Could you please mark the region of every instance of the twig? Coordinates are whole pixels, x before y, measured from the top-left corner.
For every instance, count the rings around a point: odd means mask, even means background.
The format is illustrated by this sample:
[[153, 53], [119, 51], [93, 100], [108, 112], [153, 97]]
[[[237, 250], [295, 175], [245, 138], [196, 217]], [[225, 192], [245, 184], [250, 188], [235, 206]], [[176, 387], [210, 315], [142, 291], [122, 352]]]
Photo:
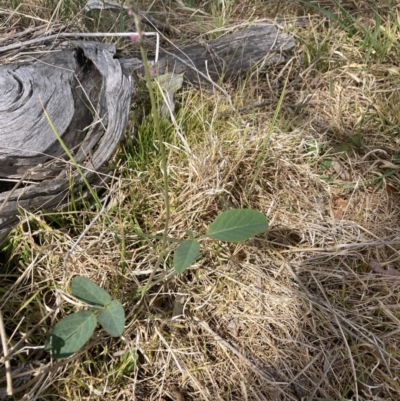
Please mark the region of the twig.
[[0, 334], [5, 362], [6, 375], [7, 385], [7, 395], [12, 396], [13, 394], [13, 388], [11, 372], [10, 362], [8, 359], [8, 353], [9, 355], [7, 341], [4, 324], [1, 309], [0, 311]]

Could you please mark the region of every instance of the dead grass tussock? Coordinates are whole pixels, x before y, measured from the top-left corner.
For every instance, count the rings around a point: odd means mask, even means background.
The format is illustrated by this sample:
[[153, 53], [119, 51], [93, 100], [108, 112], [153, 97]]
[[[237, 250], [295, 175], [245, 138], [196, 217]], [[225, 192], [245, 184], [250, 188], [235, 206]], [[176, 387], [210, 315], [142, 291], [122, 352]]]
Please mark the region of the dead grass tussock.
[[[370, 273], [369, 260], [376, 259], [385, 267], [399, 268], [399, 176], [394, 157], [399, 150], [397, 91], [388, 92], [397, 78], [392, 49], [385, 59], [365, 62], [361, 49], [342, 31], [321, 20], [320, 25], [297, 29], [296, 34], [302, 38], [292, 69], [284, 105], [270, 135], [270, 124], [285, 77], [278, 69], [260, 73], [230, 89], [239, 114], [232, 113], [222, 93], [192, 90], [185, 91], [173, 135], [167, 144], [172, 213], [168, 236], [183, 240], [186, 228], [204, 234], [210, 222], [226, 207], [251, 207], [267, 214], [271, 225], [267, 233], [243, 244], [219, 244], [203, 241], [203, 257], [187, 272], [153, 288], [139, 309], [138, 289], [143, 288], [161, 250], [159, 239], [139, 234], [161, 235], [165, 215], [162, 180], [157, 153], [153, 151], [148, 169], [132, 164], [127, 155], [119, 168], [111, 200], [104, 216], [89, 230], [68, 260], [65, 280], [62, 260], [93, 215], [70, 215], [70, 221], [56, 216], [51, 224], [47, 215], [32, 216], [14, 232], [8, 248], [14, 262], [3, 278], [1, 304], [11, 345], [33, 330], [24, 341], [24, 364], [13, 358], [14, 385], [34, 399], [51, 399], [51, 393], [65, 399], [116, 400], [197, 400], [259, 400], [338, 399], [373, 400], [393, 399], [400, 391], [396, 378], [399, 373], [398, 279]], [[68, 302], [68, 283], [76, 273], [92, 278], [124, 303], [128, 318], [124, 340], [112, 340], [100, 333], [74, 360], [53, 365], [38, 346], [42, 345], [46, 334], [55, 321], [76, 308]], [[161, 280], [171, 265], [173, 243], [155, 278]], [[264, 144], [267, 148], [256, 183], [250, 188]], [[324, 34], [329, 38], [319, 54], [314, 52]], [[37, 376], [19, 371], [40, 371]], [[351, 141], [358, 134], [362, 143]], [[393, 73], [384, 72], [392, 65]], [[19, 387], [34, 379], [26, 388]]]

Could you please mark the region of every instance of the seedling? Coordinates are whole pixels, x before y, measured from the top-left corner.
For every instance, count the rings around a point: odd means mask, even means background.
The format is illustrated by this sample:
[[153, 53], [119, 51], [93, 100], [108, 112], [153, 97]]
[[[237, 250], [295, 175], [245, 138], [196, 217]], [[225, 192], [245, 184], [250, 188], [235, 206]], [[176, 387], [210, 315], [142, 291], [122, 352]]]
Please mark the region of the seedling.
[[[80, 276], [75, 276], [71, 283], [71, 292], [77, 298], [88, 305], [88, 309], [69, 315], [56, 324], [49, 334], [45, 344], [45, 350], [50, 351], [54, 359], [67, 358], [80, 350], [90, 339], [99, 323], [108, 334], [113, 337], [121, 337], [125, 324], [125, 312], [120, 301], [112, 299], [109, 293], [87, 278]], [[251, 209], [235, 209], [226, 211], [220, 214], [209, 227], [205, 238], [230, 242], [237, 242], [246, 240], [257, 234], [264, 232], [268, 227], [267, 219], [262, 213]], [[182, 273], [197, 260], [200, 254], [200, 238], [195, 240], [195, 233], [187, 231], [191, 238], [180, 243], [174, 254], [173, 264], [176, 273]]]
[[71, 291], [74, 296], [87, 304], [89, 309], [74, 313], [66, 317], [56, 324], [49, 334], [45, 344], [45, 350], [50, 351], [54, 359], [66, 358], [72, 355], [81, 349], [88, 341], [93, 334], [98, 322], [111, 337], [120, 337], [123, 332], [125, 324], [125, 313], [122, 304], [117, 300], [112, 300], [111, 296], [103, 289], [89, 279], [81, 276], [76, 276], [72, 279], [71, 286]]
[[[210, 226], [205, 237], [207, 238], [229, 242], [240, 242], [248, 239], [267, 230], [268, 226], [268, 221], [264, 214], [258, 211], [250, 209], [235, 209], [225, 211], [219, 215]], [[174, 268], [177, 273], [181, 273], [187, 269], [190, 265], [196, 261], [200, 254], [200, 245], [198, 240], [194, 239], [194, 232], [189, 232], [191, 238], [182, 242], [175, 251], [174, 258]]]

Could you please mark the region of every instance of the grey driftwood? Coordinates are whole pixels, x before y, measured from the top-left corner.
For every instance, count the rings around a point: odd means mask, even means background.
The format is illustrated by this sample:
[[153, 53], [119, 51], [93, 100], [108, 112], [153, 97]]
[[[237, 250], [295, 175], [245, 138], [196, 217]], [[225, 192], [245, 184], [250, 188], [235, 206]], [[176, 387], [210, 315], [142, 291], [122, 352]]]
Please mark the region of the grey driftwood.
[[[82, 175], [94, 185], [101, 186], [108, 178], [106, 171], [100, 170], [110, 159], [118, 147], [126, 128], [131, 101], [135, 99], [135, 85], [133, 71], [144, 73], [141, 60], [132, 58], [119, 59], [115, 57], [116, 50], [113, 45], [81, 40], [73, 40], [74, 34], [61, 33], [37, 38], [5, 36], [0, 47], [0, 245], [19, 220], [19, 210], [55, 210], [68, 204], [72, 191], [75, 198], [79, 198], [86, 189]], [[241, 30], [206, 43], [201, 43], [179, 50], [163, 50], [158, 64], [159, 73], [170, 72], [183, 73], [186, 81], [195, 84], [232, 78], [259, 64], [267, 65], [279, 63], [285, 60], [284, 52], [294, 47], [294, 39], [273, 25], [260, 25]], [[66, 154], [56, 132], [73, 155], [80, 167], [80, 171]]]

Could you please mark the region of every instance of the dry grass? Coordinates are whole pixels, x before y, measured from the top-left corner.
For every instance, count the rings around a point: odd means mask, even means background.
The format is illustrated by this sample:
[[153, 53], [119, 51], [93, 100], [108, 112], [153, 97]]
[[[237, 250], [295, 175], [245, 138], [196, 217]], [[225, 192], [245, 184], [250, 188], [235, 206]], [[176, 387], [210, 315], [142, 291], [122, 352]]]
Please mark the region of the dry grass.
[[[400, 397], [400, 363], [399, 278], [374, 273], [369, 263], [376, 259], [383, 267], [400, 268], [399, 82], [400, 72], [400, 10], [393, 5], [379, 8], [381, 28], [375, 42], [362, 32], [349, 32], [321, 15], [309, 15], [310, 9], [295, 2], [259, 4], [226, 3], [220, 20], [215, 10], [206, 9], [207, 17], [180, 9], [169, 14], [172, 24], [186, 33], [188, 20], [200, 31], [202, 19], [208, 29], [237, 24], [261, 16], [288, 20], [297, 39], [297, 50], [286, 66], [263, 71], [227, 87], [238, 112], [230, 112], [228, 100], [218, 91], [187, 89], [180, 95], [177, 125], [166, 127], [172, 215], [167, 235], [182, 240], [188, 228], [202, 234], [216, 215], [226, 207], [251, 207], [267, 214], [271, 225], [267, 233], [243, 244], [204, 243], [202, 259], [182, 275], [153, 287], [139, 307], [140, 294], [162, 249], [160, 239], [140, 236], [140, 232], [160, 236], [164, 227], [165, 208], [159, 155], [151, 119], [145, 119], [139, 129], [139, 144], [125, 144], [116, 159], [111, 201], [105, 213], [90, 230], [67, 261], [66, 281], [62, 269], [64, 257], [95, 213], [89, 208], [57, 214], [24, 215], [24, 222], [13, 232], [1, 255], [3, 262], [0, 300], [10, 348], [23, 338], [23, 349], [10, 360], [17, 399], [36, 400], [255, 400], [393, 400]], [[101, 332], [74, 359], [53, 363], [42, 348], [47, 332], [58, 319], [75, 309], [64, 297], [70, 279], [77, 273], [91, 278], [123, 302], [128, 318], [123, 340], [111, 339]], [[285, 79], [289, 81], [283, 105], [274, 127], [270, 126]], [[23, 5], [38, 18], [49, 17], [35, 1]], [[3, 25], [27, 19], [17, 13], [10, 18], [2, 8], [0, 21]], [[160, 278], [171, 266], [172, 245], [155, 278]], [[371, 18], [368, 11], [353, 13], [355, 21]], [[262, 166], [252, 187], [258, 161]], [[370, 21], [372, 34], [377, 24]], [[40, 24], [34, 17], [29, 23]]]

